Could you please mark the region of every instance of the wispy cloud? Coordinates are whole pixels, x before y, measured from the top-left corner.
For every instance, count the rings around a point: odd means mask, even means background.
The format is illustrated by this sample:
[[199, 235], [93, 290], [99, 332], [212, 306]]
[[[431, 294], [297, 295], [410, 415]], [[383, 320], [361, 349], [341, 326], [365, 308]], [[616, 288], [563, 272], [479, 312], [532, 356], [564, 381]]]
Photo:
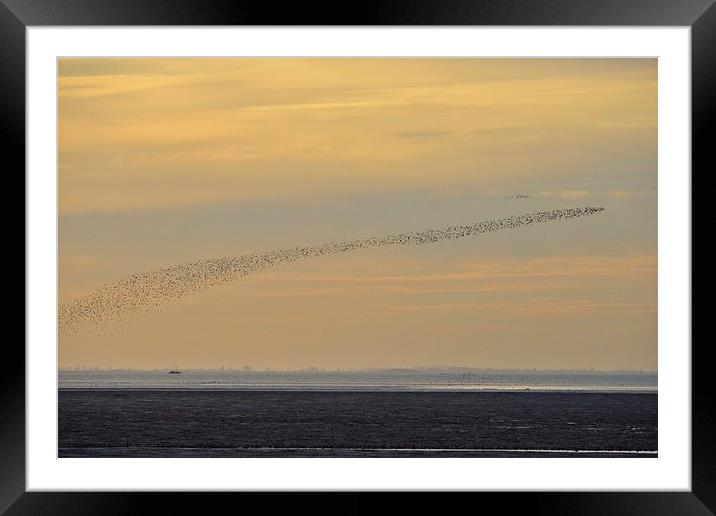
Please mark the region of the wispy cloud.
[[588, 197], [590, 194], [590, 192], [586, 190], [559, 190], [555, 191], [546, 191], [538, 192], [536, 195], [544, 197], [551, 197], [565, 199], [580, 199]]
[[469, 311], [508, 314], [512, 316], [553, 316], [566, 317], [578, 315], [592, 315], [598, 312], [610, 311], [623, 313], [627, 311], [648, 312], [656, 313], [656, 303], [650, 302], [598, 302], [593, 300], [583, 299], [571, 300], [542, 298], [498, 303], [492, 302], [402, 304], [391, 304], [379, 305], [380, 309], [394, 313], [439, 312]]
[[261, 275], [262, 281], [285, 283], [305, 282], [314, 284], [323, 283], [344, 283], [348, 284], [391, 285], [404, 283], [413, 284], [425, 284], [476, 281], [535, 279], [543, 278], [552, 281], [559, 279], [572, 279], [578, 277], [604, 278], [640, 274], [651, 274], [656, 271], [657, 261], [655, 255], [628, 255], [626, 256], [571, 256], [540, 258], [521, 260], [507, 258], [457, 264], [459, 268], [464, 270], [445, 273], [428, 272], [412, 274], [369, 275], [305, 274], [271, 272]]
[[[611, 61], [583, 63], [576, 60], [543, 60], [528, 65], [511, 60], [269, 59], [75, 59], [59, 61], [59, 154], [62, 213], [110, 212], [168, 208], [205, 202], [287, 195], [335, 195], [341, 192], [371, 192], [402, 188], [442, 189], [491, 188], [498, 182], [530, 178], [522, 187], [529, 190], [541, 180], [560, 178], [566, 173], [583, 174], [607, 154], [640, 153], [655, 141], [655, 75], [647, 60], [629, 66]], [[587, 196], [583, 191], [545, 192], [556, 198], [575, 199]]]

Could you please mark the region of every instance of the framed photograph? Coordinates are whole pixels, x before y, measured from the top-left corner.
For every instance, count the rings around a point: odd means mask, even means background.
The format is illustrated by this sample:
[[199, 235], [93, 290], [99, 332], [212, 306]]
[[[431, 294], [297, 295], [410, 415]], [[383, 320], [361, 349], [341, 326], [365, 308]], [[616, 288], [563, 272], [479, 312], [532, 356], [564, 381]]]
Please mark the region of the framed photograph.
[[4, 144], [25, 177], [25, 340], [9, 357], [4, 385], [1, 508], [10, 514], [136, 512], [160, 492], [341, 491], [461, 491], [499, 498], [506, 507], [543, 513], [708, 514], [716, 507], [712, 431], [703, 345], [691, 340], [691, 169], [706, 168], [706, 126], [713, 101], [716, 9], [709, 0], [656, 7], [645, 2], [500, 3], [456, 1], [428, 7], [378, 3], [353, 15], [309, 8], [299, 12], [225, 2], [62, 2], [5, 0], [0, 9]]

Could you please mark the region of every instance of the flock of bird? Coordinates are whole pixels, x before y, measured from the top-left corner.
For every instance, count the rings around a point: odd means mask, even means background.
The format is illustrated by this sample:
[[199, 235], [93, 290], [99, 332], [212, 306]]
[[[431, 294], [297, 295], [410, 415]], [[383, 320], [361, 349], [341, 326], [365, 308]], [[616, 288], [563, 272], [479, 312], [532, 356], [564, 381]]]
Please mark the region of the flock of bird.
[[176, 265], [148, 272], [133, 274], [76, 299], [59, 306], [58, 319], [60, 333], [75, 332], [86, 326], [95, 326], [119, 320], [126, 314], [156, 307], [166, 302], [281, 264], [289, 263], [308, 258], [363, 249], [400, 245], [422, 245], [547, 222], [562, 221], [595, 214], [604, 210], [604, 207], [583, 207], [536, 212], [464, 225], [450, 226], [438, 229], [393, 234], [356, 240], [274, 250], [259, 253], [210, 259]]

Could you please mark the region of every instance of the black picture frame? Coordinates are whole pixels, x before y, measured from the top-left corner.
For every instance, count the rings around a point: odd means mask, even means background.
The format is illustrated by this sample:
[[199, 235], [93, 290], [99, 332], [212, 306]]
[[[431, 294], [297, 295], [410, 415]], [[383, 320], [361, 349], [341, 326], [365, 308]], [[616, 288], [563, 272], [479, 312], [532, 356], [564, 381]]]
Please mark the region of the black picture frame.
[[[25, 29], [34, 26], [135, 25], [410, 25], [691, 26], [692, 76], [692, 168], [706, 177], [714, 169], [708, 130], [716, 104], [716, 0], [512, 0], [366, 1], [350, 4], [248, 2], [239, 0], [0, 0], [0, 144], [3, 148], [5, 191], [3, 206], [8, 237], [2, 259], [6, 272], [5, 291], [20, 291], [21, 274], [14, 272], [25, 266], [25, 226], [15, 222], [21, 209], [24, 214], [25, 168]], [[190, 512], [199, 506], [203, 514], [215, 507], [234, 503], [235, 497], [252, 495], [204, 493], [189, 497], [186, 493], [113, 493], [25, 492], [25, 352], [20, 339], [9, 335], [3, 350], [0, 399], [0, 510], [9, 514], [124, 514], [154, 510], [151, 505], [159, 502], [163, 512]], [[497, 502], [502, 511], [523, 510], [538, 514], [712, 514], [716, 509], [715, 413], [708, 384], [712, 366], [707, 358], [710, 342], [692, 340], [692, 488], [691, 492], [475, 493], [478, 503]], [[378, 503], [373, 495], [350, 494], [341, 501], [340, 513], [370, 510]], [[274, 504], [288, 502], [294, 509], [306, 498], [297, 494], [273, 495], [269, 501], [261, 500], [262, 509], [271, 511]], [[18, 327], [26, 305], [6, 295], [6, 319]], [[413, 497], [424, 507], [424, 496]], [[315, 511], [314, 500], [306, 503]]]

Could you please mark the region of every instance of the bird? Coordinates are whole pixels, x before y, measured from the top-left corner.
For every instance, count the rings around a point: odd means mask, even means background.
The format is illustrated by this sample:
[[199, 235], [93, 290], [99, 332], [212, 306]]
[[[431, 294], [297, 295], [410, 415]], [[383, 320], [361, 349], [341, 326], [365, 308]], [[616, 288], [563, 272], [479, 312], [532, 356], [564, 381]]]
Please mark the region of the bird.
[[411, 232], [396, 233], [359, 239], [278, 249], [236, 256], [221, 257], [177, 264], [147, 272], [135, 273], [103, 286], [92, 292], [60, 305], [58, 309], [58, 326], [61, 334], [75, 333], [86, 327], [99, 327], [121, 319], [128, 314], [144, 310], [155, 309], [168, 302], [279, 265], [327, 255], [350, 252], [362, 249], [409, 245], [418, 246], [449, 240], [543, 223], [562, 221], [592, 215], [603, 211], [605, 207], [581, 207], [536, 212], [497, 219]]

